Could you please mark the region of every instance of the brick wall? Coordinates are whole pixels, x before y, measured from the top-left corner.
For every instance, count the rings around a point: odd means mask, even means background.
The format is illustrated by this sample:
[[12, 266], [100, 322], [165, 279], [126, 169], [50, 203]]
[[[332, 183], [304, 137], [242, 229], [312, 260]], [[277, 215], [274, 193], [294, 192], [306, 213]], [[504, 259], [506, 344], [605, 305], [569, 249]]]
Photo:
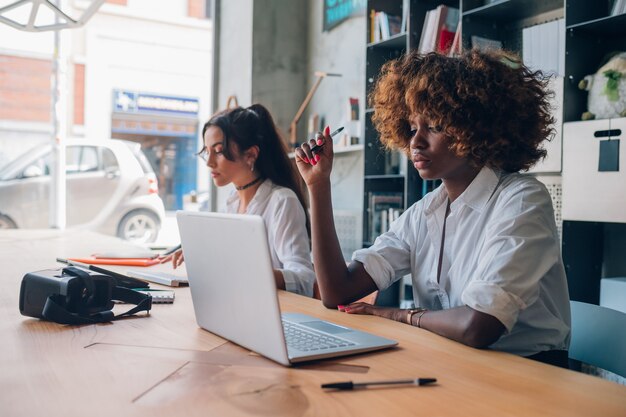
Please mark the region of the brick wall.
[[187, 0], [188, 8], [188, 16], [190, 17], [204, 19], [202, 18], [206, 18], [205, 8], [206, 0]]
[[37, 122], [50, 122], [51, 104], [51, 62], [47, 60], [0, 55], [0, 120], [28, 121]]

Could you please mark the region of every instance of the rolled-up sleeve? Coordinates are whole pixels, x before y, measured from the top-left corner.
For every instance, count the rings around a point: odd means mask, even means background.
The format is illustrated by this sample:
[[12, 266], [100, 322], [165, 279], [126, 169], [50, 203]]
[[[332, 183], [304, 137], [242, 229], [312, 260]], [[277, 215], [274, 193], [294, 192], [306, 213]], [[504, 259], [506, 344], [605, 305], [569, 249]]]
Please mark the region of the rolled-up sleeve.
[[276, 269], [281, 270], [285, 283], [285, 290], [312, 297], [315, 277], [311, 260], [309, 239], [306, 228], [306, 218], [303, 207], [295, 195], [284, 195], [276, 199], [271, 208], [273, 214], [271, 218], [272, 225], [268, 225], [270, 247], [274, 248], [276, 255], [282, 267]]
[[495, 316], [510, 332], [517, 321], [520, 312], [536, 301], [540, 291], [540, 281], [552, 267], [558, 263], [560, 258], [558, 239], [554, 232], [554, 220], [550, 197], [546, 189], [542, 185], [526, 183], [501, 198], [501, 202], [492, 209], [498, 211], [488, 226], [487, 237], [480, 251], [478, 264], [462, 294], [462, 302], [473, 309]]
[[380, 291], [389, 287], [396, 281], [405, 275], [411, 272], [411, 236], [414, 228], [413, 219], [418, 206], [414, 205], [405, 212], [395, 221], [391, 225], [389, 231], [377, 237], [374, 243], [371, 247], [355, 251], [352, 256], [352, 260], [362, 263], [366, 271], [371, 277]]

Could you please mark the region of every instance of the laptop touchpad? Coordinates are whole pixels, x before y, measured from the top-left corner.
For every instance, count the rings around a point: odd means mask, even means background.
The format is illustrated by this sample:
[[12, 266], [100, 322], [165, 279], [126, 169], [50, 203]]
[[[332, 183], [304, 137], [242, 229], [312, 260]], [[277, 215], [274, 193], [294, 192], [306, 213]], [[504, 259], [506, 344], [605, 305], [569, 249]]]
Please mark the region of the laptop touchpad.
[[320, 321], [312, 321], [308, 322], [302, 322], [298, 324], [315, 329], [326, 333], [333, 334], [349, 332], [353, 331], [351, 329], [332, 324], [328, 322]]

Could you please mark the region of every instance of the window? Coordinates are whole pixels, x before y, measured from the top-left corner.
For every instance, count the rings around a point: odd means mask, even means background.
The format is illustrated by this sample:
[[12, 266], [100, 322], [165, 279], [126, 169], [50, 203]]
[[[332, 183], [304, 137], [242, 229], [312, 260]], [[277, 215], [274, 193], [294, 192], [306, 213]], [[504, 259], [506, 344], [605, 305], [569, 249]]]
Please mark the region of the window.
[[99, 169], [98, 162], [97, 148], [94, 146], [72, 146], [67, 148], [66, 155], [66, 173], [74, 173], [96, 171]]
[[105, 171], [110, 172], [114, 171], [119, 170], [119, 165], [117, 159], [111, 150], [107, 148], [102, 148], [102, 157], [103, 167]]

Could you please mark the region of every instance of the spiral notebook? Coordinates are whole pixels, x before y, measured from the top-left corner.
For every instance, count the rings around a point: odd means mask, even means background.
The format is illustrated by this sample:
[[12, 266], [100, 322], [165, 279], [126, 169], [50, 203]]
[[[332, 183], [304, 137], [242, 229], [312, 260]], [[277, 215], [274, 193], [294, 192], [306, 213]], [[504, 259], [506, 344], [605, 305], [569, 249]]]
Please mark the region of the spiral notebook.
[[166, 303], [173, 303], [175, 298], [175, 294], [173, 290], [168, 290], [146, 289], [135, 289], [135, 291], [151, 295], [153, 304]]
[[141, 280], [159, 284], [169, 286], [175, 287], [188, 285], [188, 281], [185, 276], [181, 276], [166, 272], [145, 270], [129, 270], [125, 273], [130, 277], [136, 278]]

